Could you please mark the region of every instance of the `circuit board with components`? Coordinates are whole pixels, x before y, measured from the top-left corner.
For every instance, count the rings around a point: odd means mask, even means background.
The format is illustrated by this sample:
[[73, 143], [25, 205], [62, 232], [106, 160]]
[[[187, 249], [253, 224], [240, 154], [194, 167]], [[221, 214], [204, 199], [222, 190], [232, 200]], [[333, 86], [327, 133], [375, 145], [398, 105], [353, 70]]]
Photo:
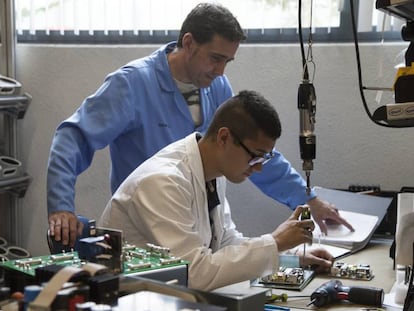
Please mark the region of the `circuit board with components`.
[[[147, 244], [146, 248], [140, 248], [126, 243], [122, 248], [121, 262], [122, 266], [122, 274], [126, 276], [141, 275], [151, 278], [151, 273], [159, 275], [164, 273], [171, 274], [171, 270], [175, 274], [173, 278], [177, 278], [177, 274], [183, 279], [187, 280], [188, 261], [182, 260], [181, 258], [172, 256], [168, 248], [158, 246], [151, 244]], [[71, 266], [81, 268], [87, 261], [80, 258], [78, 252], [74, 251], [57, 254], [20, 259], [5, 261], [0, 263], [0, 267], [4, 272], [4, 283], [15, 289], [21, 289], [26, 285], [30, 285], [39, 283], [39, 274], [43, 275], [48, 274], [49, 267], [53, 267], [54, 272], [59, 269], [59, 266]]]
[[[151, 270], [180, 265], [187, 265], [188, 262], [178, 257], [171, 256], [168, 248], [151, 244], [147, 244], [147, 249], [136, 247], [135, 245], [127, 244], [122, 247], [122, 255], [123, 259], [122, 263], [123, 267], [122, 274], [129, 274], [147, 270]], [[57, 264], [58, 265], [80, 267], [86, 263], [86, 262], [78, 257], [78, 252], [71, 252], [51, 255], [28, 258], [12, 260], [6, 261], [0, 264], [5, 269], [15, 270], [34, 276], [37, 269], [41, 267]]]
[[371, 280], [374, 276], [369, 264], [350, 264], [342, 262], [335, 262], [331, 268], [330, 272], [330, 276], [337, 278], [349, 279], [362, 280]]
[[[180, 265], [185, 265], [189, 263], [178, 257], [171, 256], [167, 248], [152, 246], [147, 249], [139, 248], [133, 245], [127, 245], [123, 247], [123, 274], [132, 274], [138, 272]], [[78, 257], [78, 253], [76, 251], [72, 252], [51, 255], [28, 258], [6, 261], [0, 264], [4, 269], [16, 270], [34, 277], [36, 269], [53, 264], [67, 266], [82, 267], [86, 262]]]
[[159, 246], [148, 243], [146, 249], [136, 247], [136, 246], [127, 244], [123, 246], [122, 257], [123, 255], [123, 274], [128, 275], [143, 271], [158, 269], [166, 267], [170, 267], [180, 265], [186, 265], [189, 263], [183, 260], [179, 257], [171, 256], [169, 248]]
[[15, 271], [23, 273], [34, 277], [36, 269], [47, 266], [52, 265], [56, 265], [80, 267], [82, 266], [82, 262], [79, 258], [77, 252], [69, 252], [67, 253], [57, 254], [45, 256], [41, 256], [21, 259], [11, 260], [0, 263], [0, 266], [6, 271]]
[[304, 279], [304, 270], [301, 268], [287, 268], [281, 267], [278, 272], [269, 275], [261, 278], [261, 281], [264, 283], [290, 284], [299, 284], [303, 283]]
[[314, 271], [301, 268], [294, 268], [280, 267], [277, 272], [257, 279], [257, 280], [252, 283], [252, 286], [264, 287], [285, 289], [296, 290], [302, 290], [312, 279], [314, 275]]

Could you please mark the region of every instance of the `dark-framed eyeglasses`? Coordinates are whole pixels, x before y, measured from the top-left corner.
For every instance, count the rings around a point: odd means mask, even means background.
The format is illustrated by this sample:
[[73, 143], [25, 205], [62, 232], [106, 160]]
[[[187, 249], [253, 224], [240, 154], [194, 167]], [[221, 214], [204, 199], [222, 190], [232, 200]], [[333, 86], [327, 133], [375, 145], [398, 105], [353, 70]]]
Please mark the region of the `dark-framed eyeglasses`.
[[238, 137], [231, 129], [230, 131], [231, 134], [237, 142], [251, 157], [251, 158], [248, 163], [249, 166], [253, 166], [257, 164], [261, 164], [263, 165], [265, 164], [276, 155], [274, 151], [260, 155], [256, 154], [249, 149]]

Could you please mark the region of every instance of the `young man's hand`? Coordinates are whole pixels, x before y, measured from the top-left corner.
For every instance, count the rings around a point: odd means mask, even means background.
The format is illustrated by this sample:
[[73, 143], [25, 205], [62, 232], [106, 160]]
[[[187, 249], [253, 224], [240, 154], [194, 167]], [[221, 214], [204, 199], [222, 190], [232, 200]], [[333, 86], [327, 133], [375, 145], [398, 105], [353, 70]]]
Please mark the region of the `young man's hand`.
[[307, 220], [298, 220], [305, 206], [298, 206], [290, 217], [286, 221], [281, 224], [277, 228], [272, 234], [275, 241], [278, 246], [278, 251], [283, 251], [294, 247], [300, 244], [305, 243], [311, 243], [313, 238], [312, 233], [315, 227], [315, 225], [313, 221], [309, 219]]

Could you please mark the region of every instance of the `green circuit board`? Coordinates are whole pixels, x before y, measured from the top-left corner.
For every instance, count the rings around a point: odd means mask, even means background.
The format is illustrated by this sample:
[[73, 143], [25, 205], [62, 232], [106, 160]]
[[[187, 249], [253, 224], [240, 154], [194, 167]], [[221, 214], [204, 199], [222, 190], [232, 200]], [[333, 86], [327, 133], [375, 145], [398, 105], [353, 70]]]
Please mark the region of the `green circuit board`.
[[81, 267], [82, 265], [81, 261], [78, 256], [77, 252], [69, 252], [60, 254], [27, 258], [5, 261], [0, 264], [1, 267], [10, 269], [11, 270], [15, 270], [27, 274], [31, 276], [35, 276], [35, 270], [38, 268], [55, 264], [66, 266], [72, 266]]
[[122, 253], [123, 253], [123, 263], [122, 261], [123, 268], [122, 270], [124, 275], [127, 275], [139, 272], [152, 270], [176, 266], [184, 265], [188, 265], [190, 263], [181, 259], [181, 258], [170, 255], [169, 249], [151, 244], [147, 244], [147, 248], [145, 249], [137, 247], [133, 245], [124, 245]]
[[[167, 249], [155, 246], [151, 246], [146, 249], [136, 247], [132, 245], [127, 245], [123, 247], [122, 256], [122, 273], [125, 275], [133, 274], [140, 272], [153, 270], [170, 267], [188, 265], [188, 262], [176, 257], [169, 255]], [[81, 268], [87, 261], [80, 259], [77, 252], [73, 251], [59, 254], [50, 255], [27, 258], [5, 261], [0, 264], [1, 267], [12, 270], [15, 270], [28, 275], [35, 276], [35, 272], [37, 268], [53, 265], [73, 266]]]

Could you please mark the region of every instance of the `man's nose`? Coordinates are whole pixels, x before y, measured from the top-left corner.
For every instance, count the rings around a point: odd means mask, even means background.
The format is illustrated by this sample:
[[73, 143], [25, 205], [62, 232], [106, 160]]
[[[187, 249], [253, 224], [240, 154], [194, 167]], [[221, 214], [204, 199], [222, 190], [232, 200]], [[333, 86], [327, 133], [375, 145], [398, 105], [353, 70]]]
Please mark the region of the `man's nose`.
[[228, 63], [224, 61], [222, 62], [221, 62], [215, 65], [214, 72], [214, 73], [216, 76], [220, 76], [224, 74], [225, 68], [227, 64]]
[[263, 167], [263, 164], [261, 163], [257, 163], [252, 166], [252, 170], [255, 172], [261, 172]]

